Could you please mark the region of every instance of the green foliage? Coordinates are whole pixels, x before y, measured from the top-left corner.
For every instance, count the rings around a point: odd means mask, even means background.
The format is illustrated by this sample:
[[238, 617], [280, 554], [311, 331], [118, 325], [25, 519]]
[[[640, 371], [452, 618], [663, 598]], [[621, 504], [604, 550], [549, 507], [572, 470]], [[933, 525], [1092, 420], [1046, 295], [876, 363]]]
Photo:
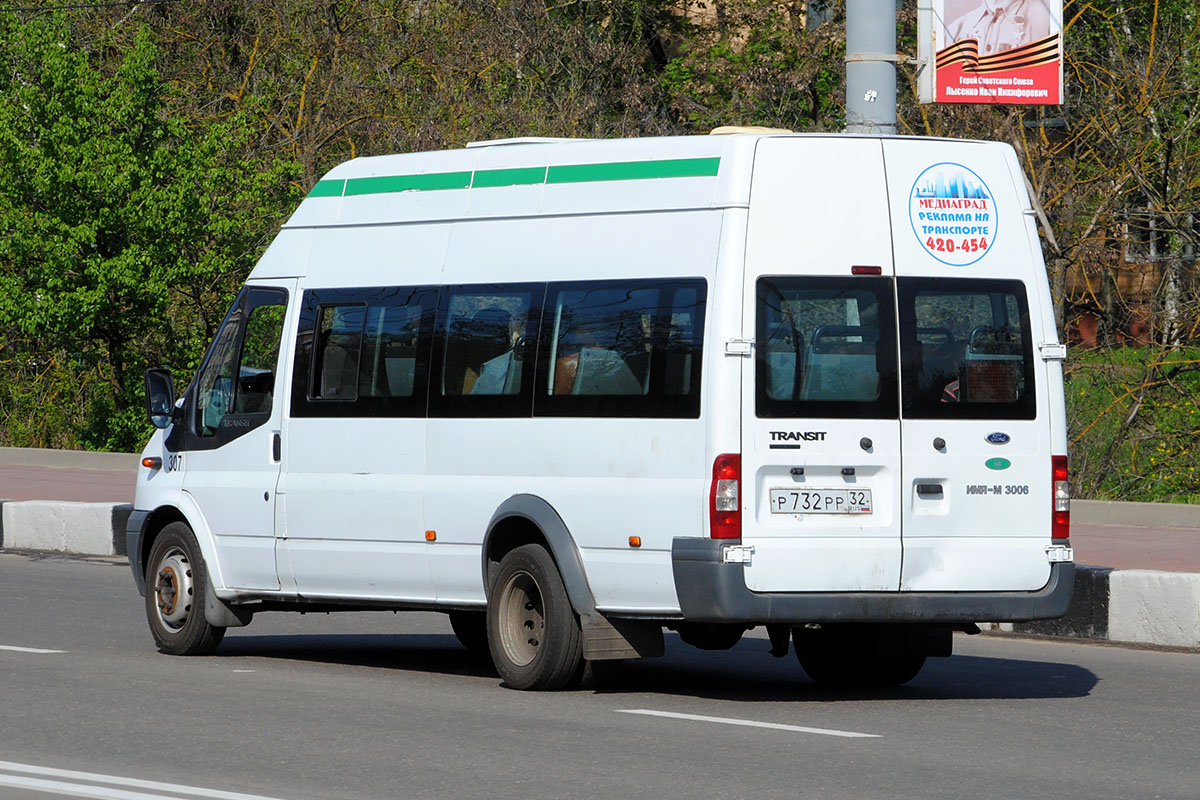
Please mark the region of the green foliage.
[[1135, 499], [1145, 501], [1200, 502], [1200, 369], [1200, 349], [1181, 349], [1165, 355], [1156, 347], [1128, 347], [1111, 350], [1095, 350], [1074, 358], [1067, 374], [1066, 387], [1073, 480], [1077, 496], [1105, 499]]
[[[332, 166], [355, 156], [457, 147], [471, 141], [522, 135], [594, 137], [703, 133], [718, 125], [761, 125], [808, 131], [836, 131], [844, 126], [845, 3], [789, 0], [285, 0], [223, 0], [0, 17], [0, 444], [135, 450], [149, 431], [142, 412], [141, 373], [146, 366], [172, 365], [181, 385], [193, 371], [235, 291], [298, 198]], [[916, 104], [916, 64], [901, 61], [898, 99], [899, 133], [1011, 141], [1031, 181], [1063, 334], [1073, 308], [1088, 307], [1101, 316], [1101, 341], [1114, 346], [1124, 320], [1143, 320], [1161, 345], [1107, 349], [1070, 357], [1068, 399], [1077, 495], [1133, 499], [1196, 499], [1196, 358], [1161, 333], [1173, 329], [1194, 340], [1200, 330], [1200, 301], [1193, 281], [1169, 282], [1120, 257], [1130, 209], [1150, 209], [1173, 254], [1200, 246], [1190, 222], [1200, 206], [1200, 20], [1194, 0], [1129, 5], [1105, 0], [1067, 9], [1067, 103], [1057, 108]], [[906, 56], [918, 50], [915, 4], [900, 9], [897, 47]], [[1153, 300], [1135, 308], [1134, 286]]]
[[250, 113], [242, 112], [194, 129], [169, 107], [170, 91], [156, 68], [157, 49], [143, 28], [107, 72], [76, 46], [71, 30], [62, 17], [40, 17], [21, 25], [9, 16], [0, 23], [0, 227], [0, 326], [13, 334], [5, 348], [15, 352], [5, 363], [6, 394], [27, 400], [12, 406], [3, 422], [8, 440], [21, 445], [54, 440], [21, 421], [33, 392], [18, 388], [40, 364], [59, 380], [78, 379], [92, 383], [82, 421], [77, 411], [63, 419], [84, 447], [135, 450], [149, 431], [141, 409], [141, 372], [159, 361], [192, 366], [235, 288], [241, 283], [280, 215], [299, 194], [288, 182], [297, 169], [284, 161], [264, 165], [235, 157], [253, 129]]

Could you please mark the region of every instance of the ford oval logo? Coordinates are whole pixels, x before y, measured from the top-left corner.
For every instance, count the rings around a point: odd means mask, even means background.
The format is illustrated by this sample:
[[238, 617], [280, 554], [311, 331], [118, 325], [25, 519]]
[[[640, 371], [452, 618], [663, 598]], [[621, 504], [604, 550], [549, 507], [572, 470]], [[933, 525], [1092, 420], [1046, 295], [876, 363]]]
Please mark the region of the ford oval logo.
[[991, 444], [998, 445], [1006, 444], [1010, 441], [1010, 437], [1008, 434], [1001, 432], [992, 432], [985, 437], [987, 442]]

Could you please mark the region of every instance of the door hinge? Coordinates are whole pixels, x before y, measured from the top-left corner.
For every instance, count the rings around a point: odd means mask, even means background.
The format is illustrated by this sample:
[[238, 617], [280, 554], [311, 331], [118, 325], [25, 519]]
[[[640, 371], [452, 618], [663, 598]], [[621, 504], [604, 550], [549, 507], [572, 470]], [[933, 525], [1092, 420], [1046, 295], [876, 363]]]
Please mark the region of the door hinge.
[[1056, 360], [1061, 361], [1066, 359], [1067, 355], [1067, 348], [1066, 344], [1060, 343], [1039, 343], [1038, 347], [1043, 360]]
[[741, 563], [746, 565], [750, 565], [755, 551], [755, 546], [732, 545], [722, 548], [722, 563]]
[[754, 347], [754, 339], [737, 338], [727, 340], [725, 347], [725, 355], [746, 356], [751, 355]]

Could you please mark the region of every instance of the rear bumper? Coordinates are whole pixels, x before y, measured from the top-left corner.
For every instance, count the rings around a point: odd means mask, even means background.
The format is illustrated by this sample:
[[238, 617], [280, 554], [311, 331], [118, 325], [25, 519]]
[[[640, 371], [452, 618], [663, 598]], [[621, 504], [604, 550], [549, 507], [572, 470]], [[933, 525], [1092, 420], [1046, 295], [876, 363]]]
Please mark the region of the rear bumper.
[[1051, 563], [1050, 579], [1042, 589], [1031, 592], [929, 592], [757, 593], [747, 589], [741, 563], [721, 563], [722, 547], [738, 542], [695, 538], [674, 538], [672, 550], [673, 573], [681, 611], [686, 620], [701, 622], [787, 623], [832, 622], [1010, 622], [1062, 617], [1067, 611], [1073, 594], [1074, 563]]
[[145, 592], [145, 582], [144, 565], [142, 561], [142, 550], [141, 545], [146, 525], [152, 512], [147, 510], [134, 510], [130, 515], [126, 527], [126, 539], [127, 555], [136, 585], [140, 594], [144, 596]]

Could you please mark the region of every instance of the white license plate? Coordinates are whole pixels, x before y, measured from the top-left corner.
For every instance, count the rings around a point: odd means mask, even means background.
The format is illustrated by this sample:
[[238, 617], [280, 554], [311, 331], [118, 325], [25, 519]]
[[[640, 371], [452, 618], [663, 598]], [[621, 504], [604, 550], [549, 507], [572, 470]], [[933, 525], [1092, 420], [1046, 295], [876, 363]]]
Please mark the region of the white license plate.
[[872, 514], [871, 489], [786, 489], [778, 488], [770, 490], [771, 512], [781, 514]]

